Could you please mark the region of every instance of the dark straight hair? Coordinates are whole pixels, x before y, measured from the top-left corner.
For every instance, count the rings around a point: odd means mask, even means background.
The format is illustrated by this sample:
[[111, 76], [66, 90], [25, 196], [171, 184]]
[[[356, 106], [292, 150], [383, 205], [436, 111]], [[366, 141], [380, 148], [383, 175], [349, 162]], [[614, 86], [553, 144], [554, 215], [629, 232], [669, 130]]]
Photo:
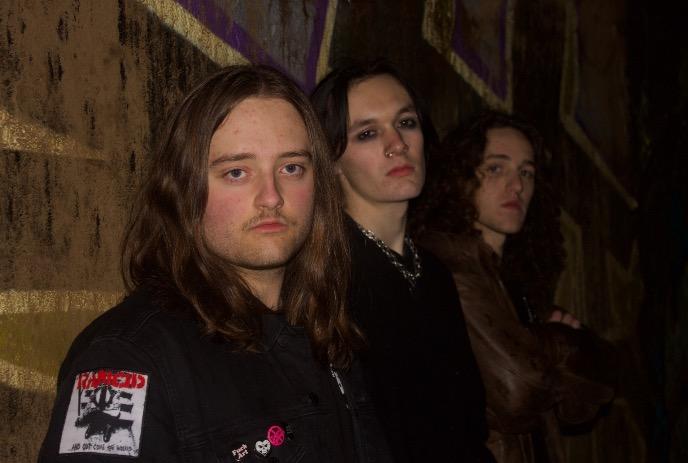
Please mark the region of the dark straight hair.
[[153, 288], [167, 299], [182, 301], [182, 306], [191, 308], [204, 323], [208, 332], [221, 335], [233, 342], [237, 349], [258, 350], [261, 338], [261, 312], [267, 309], [251, 292], [237, 271], [210, 250], [204, 241], [201, 223], [208, 199], [208, 161], [210, 141], [214, 133], [237, 104], [250, 97], [282, 99], [291, 104], [303, 119], [311, 146], [314, 175], [314, 205], [312, 229], [303, 246], [287, 265], [281, 295], [281, 306], [291, 324], [302, 324], [309, 333], [315, 356], [323, 363], [341, 367], [349, 366], [354, 349], [360, 341], [360, 332], [350, 321], [345, 308], [350, 260], [344, 237], [343, 222], [329, 148], [316, 115], [307, 98], [294, 82], [269, 66], [229, 66], [211, 76], [191, 91], [172, 114], [160, 144], [151, 160], [139, 203], [135, 204], [123, 245], [122, 271], [127, 288], [131, 291], [143, 286]]
[[317, 86], [311, 96], [311, 100], [320, 119], [328, 139], [331, 145], [333, 158], [337, 160], [346, 150], [349, 119], [348, 100], [348, 91], [356, 84], [375, 76], [388, 75], [397, 80], [410, 96], [418, 116], [424, 138], [424, 151], [426, 158], [437, 145], [438, 137], [430, 117], [423, 102], [410, 84], [391, 63], [385, 60], [379, 59], [373, 61], [361, 62], [353, 62], [330, 72]]

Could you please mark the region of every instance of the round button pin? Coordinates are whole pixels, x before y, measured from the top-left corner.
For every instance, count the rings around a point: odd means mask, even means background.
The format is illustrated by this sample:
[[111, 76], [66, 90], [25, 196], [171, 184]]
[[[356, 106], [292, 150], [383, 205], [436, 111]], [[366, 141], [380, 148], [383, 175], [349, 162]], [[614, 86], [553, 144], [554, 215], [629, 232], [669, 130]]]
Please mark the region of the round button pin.
[[283, 444], [285, 439], [285, 431], [281, 426], [277, 425], [273, 425], [268, 429], [267, 434], [268, 441], [274, 446], [279, 446]]

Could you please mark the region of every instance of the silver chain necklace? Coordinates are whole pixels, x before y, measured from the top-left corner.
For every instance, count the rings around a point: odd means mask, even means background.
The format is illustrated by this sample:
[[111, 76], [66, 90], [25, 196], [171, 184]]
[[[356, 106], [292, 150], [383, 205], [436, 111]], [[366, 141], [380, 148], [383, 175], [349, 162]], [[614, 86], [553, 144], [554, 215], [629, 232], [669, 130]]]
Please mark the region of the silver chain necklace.
[[365, 237], [374, 242], [393, 265], [407, 281], [412, 289], [415, 287], [416, 281], [420, 278], [422, 270], [420, 257], [416, 248], [410, 237], [404, 236], [404, 243], [408, 248], [412, 255], [413, 271], [409, 271], [404, 264], [400, 260], [397, 254], [393, 251], [380, 239], [371, 231], [356, 223], [357, 227]]

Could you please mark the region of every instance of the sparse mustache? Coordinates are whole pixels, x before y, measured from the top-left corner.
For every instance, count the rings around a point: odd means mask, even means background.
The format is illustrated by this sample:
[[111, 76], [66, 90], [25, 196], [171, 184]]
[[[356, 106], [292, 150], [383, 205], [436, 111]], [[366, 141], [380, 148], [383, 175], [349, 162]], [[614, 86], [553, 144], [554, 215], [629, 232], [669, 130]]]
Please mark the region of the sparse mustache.
[[278, 211], [271, 211], [273, 212], [262, 213], [254, 217], [244, 224], [243, 230], [248, 230], [254, 227], [263, 221], [272, 219], [277, 220], [284, 223], [288, 225], [293, 225], [294, 222], [283, 215]]

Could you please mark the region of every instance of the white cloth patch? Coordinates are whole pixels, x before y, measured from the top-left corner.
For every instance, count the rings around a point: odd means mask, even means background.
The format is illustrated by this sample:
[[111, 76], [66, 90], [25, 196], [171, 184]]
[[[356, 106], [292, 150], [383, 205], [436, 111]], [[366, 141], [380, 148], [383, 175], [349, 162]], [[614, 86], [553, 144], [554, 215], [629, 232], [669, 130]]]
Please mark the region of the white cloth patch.
[[80, 453], [94, 453], [137, 457], [139, 453], [143, 416], [149, 376], [134, 372], [102, 369], [80, 373], [76, 377], [62, 433], [59, 454]]

